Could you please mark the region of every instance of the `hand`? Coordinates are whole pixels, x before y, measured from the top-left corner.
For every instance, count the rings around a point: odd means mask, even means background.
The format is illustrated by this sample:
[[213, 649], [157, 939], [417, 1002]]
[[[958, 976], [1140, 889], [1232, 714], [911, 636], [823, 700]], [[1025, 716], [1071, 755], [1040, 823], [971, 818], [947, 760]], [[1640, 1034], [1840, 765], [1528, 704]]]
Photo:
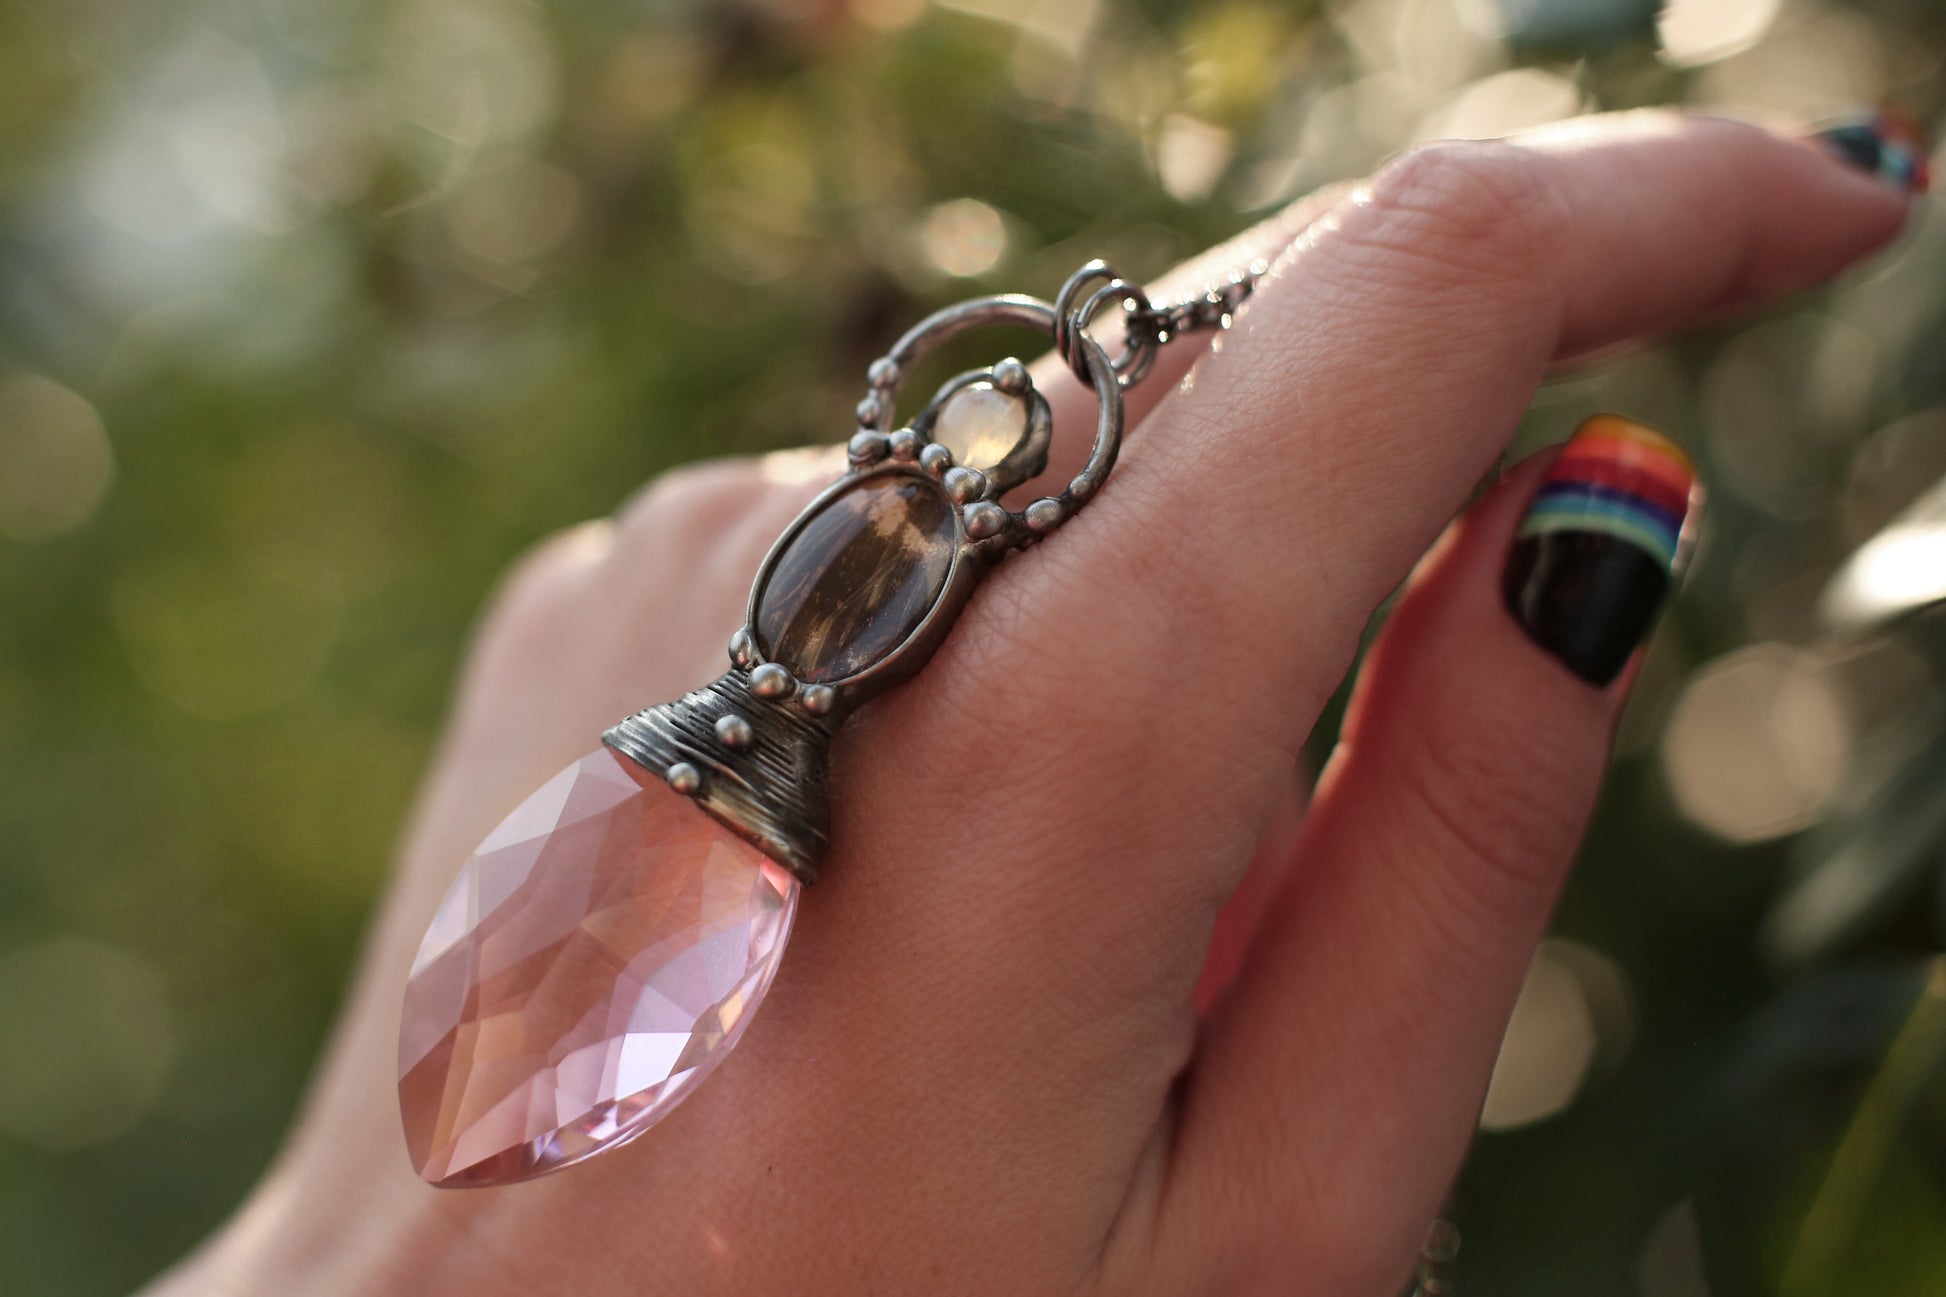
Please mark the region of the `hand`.
[[[1806, 144], [1728, 121], [1648, 113], [1579, 122], [1507, 143], [1436, 145], [1409, 153], [1363, 188], [1310, 201], [1155, 289], [1159, 300], [1258, 254], [1276, 263], [1234, 328], [1211, 346], [1179, 342], [1130, 401], [1135, 428], [1113, 480], [1079, 521], [991, 576], [928, 671], [856, 718], [834, 752], [834, 853], [803, 906], [781, 978], [737, 1053], [669, 1119], [633, 1145], [561, 1175], [496, 1191], [435, 1192], [412, 1175], [398, 1131], [393, 1062], [400, 992], [414, 948], [454, 870], [495, 820], [622, 715], [714, 676], [761, 553], [840, 460], [708, 464], [664, 477], [618, 517], [547, 542], [513, 574], [485, 623], [355, 994], [293, 1143], [237, 1223], [152, 1291], [159, 1294], [1124, 1293], [1397, 1293], [1467, 1143], [1508, 1013], [1594, 799], [1624, 686], [1592, 685], [1522, 631], [1499, 589], [1513, 534], [1548, 459], [1520, 467], [1429, 546], [1504, 445], [1553, 361], [1814, 284], [1894, 237], [1906, 197]], [[1425, 555], [1361, 676], [1343, 739], [1298, 827], [1297, 750], [1354, 655], [1367, 617]], [[1091, 426], [1092, 397], [1045, 362], [1036, 378], [1055, 398], [1057, 438]]]

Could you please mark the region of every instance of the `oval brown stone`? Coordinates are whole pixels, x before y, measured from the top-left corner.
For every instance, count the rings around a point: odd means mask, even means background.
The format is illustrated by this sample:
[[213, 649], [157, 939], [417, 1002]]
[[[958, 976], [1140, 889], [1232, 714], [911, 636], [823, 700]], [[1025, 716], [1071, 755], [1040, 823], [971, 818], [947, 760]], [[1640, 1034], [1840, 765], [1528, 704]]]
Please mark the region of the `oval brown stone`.
[[848, 679], [882, 660], [911, 634], [938, 600], [951, 567], [956, 546], [953, 504], [933, 481], [915, 476], [896, 475], [867, 479], [831, 500], [801, 528], [772, 568], [757, 602], [756, 629], [765, 657], [786, 667], [800, 681], [820, 683]]

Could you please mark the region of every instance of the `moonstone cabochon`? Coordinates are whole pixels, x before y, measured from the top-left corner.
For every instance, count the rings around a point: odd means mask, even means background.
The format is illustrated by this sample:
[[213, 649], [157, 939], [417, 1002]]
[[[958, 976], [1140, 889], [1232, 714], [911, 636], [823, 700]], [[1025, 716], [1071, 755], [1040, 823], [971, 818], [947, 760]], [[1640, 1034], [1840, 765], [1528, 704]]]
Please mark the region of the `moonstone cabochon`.
[[409, 1154], [420, 1176], [440, 1186], [490, 1186], [552, 1171], [633, 1139], [676, 1105], [733, 1047], [771, 983], [790, 932], [800, 888], [790, 874], [642, 768], [603, 747], [574, 763], [525, 800], [478, 846], [434, 916], [409, 978], [400, 1035], [399, 1092]]
[[930, 441], [948, 447], [955, 464], [986, 472], [994, 468], [1015, 448], [1025, 433], [1029, 419], [1027, 405], [1020, 397], [1006, 394], [990, 384], [980, 383], [964, 387], [946, 400], [930, 430]]

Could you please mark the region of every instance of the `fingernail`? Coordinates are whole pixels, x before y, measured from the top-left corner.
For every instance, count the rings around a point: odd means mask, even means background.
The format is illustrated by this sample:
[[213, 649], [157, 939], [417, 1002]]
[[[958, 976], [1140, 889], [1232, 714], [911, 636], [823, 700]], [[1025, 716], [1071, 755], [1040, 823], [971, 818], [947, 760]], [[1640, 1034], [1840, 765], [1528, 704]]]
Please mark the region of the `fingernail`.
[[1600, 415], [1584, 421], [1546, 474], [1517, 531], [1504, 574], [1503, 591], [1508, 608], [1530, 638], [1584, 680], [1601, 687], [1613, 681], [1648, 634], [1687, 553], [1699, 491], [1690, 458], [1661, 434], [1616, 415]]
[[1850, 165], [1909, 192], [1926, 192], [1930, 186], [1929, 159], [1931, 148], [1924, 131], [1914, 118], [1897, 110], [1885, 109], [1864, 117], [1836, 122], [1816, 132], [1814, 138], [1833, 155]]

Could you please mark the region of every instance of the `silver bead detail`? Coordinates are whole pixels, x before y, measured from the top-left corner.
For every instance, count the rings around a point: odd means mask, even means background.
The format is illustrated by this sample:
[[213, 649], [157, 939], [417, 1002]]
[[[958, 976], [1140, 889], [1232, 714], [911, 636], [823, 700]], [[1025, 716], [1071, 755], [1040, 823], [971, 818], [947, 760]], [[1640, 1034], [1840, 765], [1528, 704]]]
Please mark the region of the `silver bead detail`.
[[1052, 498], [1042, 498], [1031, 503], [1024, 511], [1024, 518], [1028, 527], [1037, 534], [1045, 534], [1058, 527], [1063, 520], [1064, 510], [1059, 500]]
[[836, 702], [836, 694], [834, 689], [827, 685], [813, 684], [807, 686], [801, 691], [800, 700], [805, 710], [815, 715], [826, 715], [832, 711]]
[[888, 439], [885, 433], [866, 429], [854, 435], [849, 442], [848, 451], [853, 463], [868, 464], [883, 458], [889, 452]]
[[944, 445], [928, 444], [919, 451], [919, 463], [928, 471], [937, 476], [952, 469], [952, 458], [950, 450]]
[[891, 454], [896, 459], [909, 462], [917, 457], [920, 445], [918, 434], [910, 428], [903, 428], [891, 434], [889, 440]]
[[876, 426], [883, 412], [882, 400], [876, 395], [868, 395], [857, 404], [855, 411], [857, 420], [861, 425]]
[[1006, 394], [1016, 396], [1024, 395], [1031, 387], [1031, 376], [1026, 366], [1016, 359], [1008, 358], [1000, 361], [992, 369], [994, 386]]
[[955, 467], [945, 472], [942, 482], [951, 497], [960, 504], [981, 497], [987, 489], [987, 482], [984, 474], [975, 468]]
[[963, 513], [967, 535], [975, 540], [983, 540], [998, 535], [1004, 530], [1007, 520], [1007, 513], [995, 503], [982, 501], [968, 506]]
[[749, 666], [757, 659], [757, 651], [754, 638], [748, 629], [744, 628], [737, 631], [729, 640], [728, 651], [732, 663], [738, 666]]
[[695, 766], [687, 762], [677, 762], [670, 765], [665, 772], [665, 780], [673, 790], [685, 796], [694, 796], [701, 788], [701, 775]]
[[884, 390], [897, 386], [903, 377], [899, 364], [889, 357], [880, 357], [872, 362], [868, 371], [868, 381], [873, 388]]
[[795, 682], [787, 669], [777, 663], [765, 663], [758, 666], [750, 673], [750, 691], [759, 698], [772, 699], [782, 698], [790, 692]]
[[714, 727], [717, 737], [725, 745], [733, 749], [747, 748], [754, 740], [755, 734], [750, 722], [741, 716], [731, 713], [720, 717], [716, 722]]

